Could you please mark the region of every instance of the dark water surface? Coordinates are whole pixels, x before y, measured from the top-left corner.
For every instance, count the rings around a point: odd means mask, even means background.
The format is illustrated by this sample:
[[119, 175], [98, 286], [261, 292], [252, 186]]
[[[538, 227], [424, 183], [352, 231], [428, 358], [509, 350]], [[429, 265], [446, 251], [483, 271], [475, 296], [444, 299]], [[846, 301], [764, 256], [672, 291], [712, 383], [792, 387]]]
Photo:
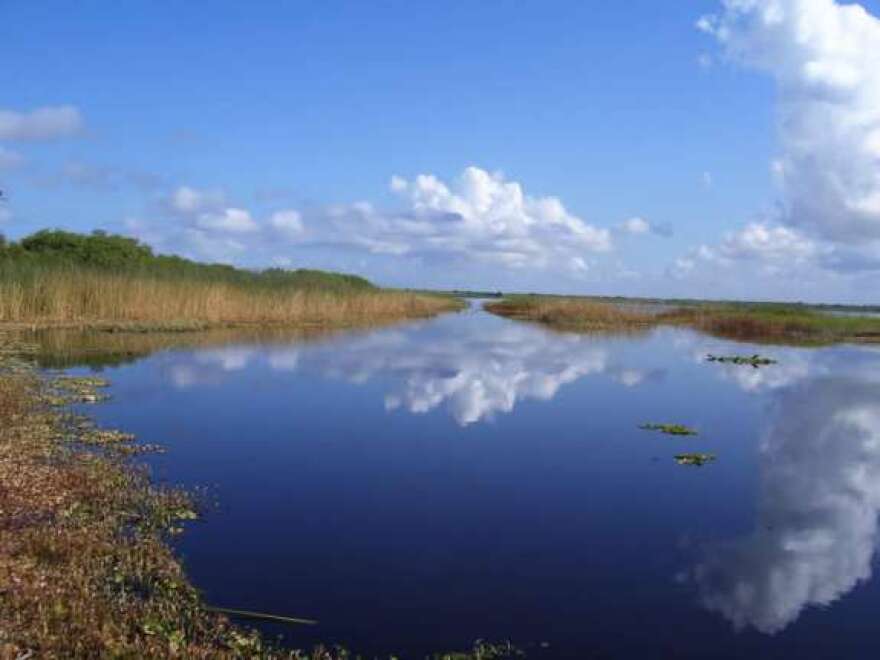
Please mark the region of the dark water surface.
[[[147, 458], [158, 480], [208, 489], [219, 506], [189, 528], [177, 543], [190, 575], [212, 604], [319, 619], [316, 629], [267, 629], [301, 647], [319, 640], [343, 643], [360, 651], [416, 657], [428, 651], [467, 647], [476, 639], [511, 639], [535, 657], [669, 658], [880, 658], [878, 584], [872, 581], [880, 510], [880, 351], [861, 347], [799, 349], [732, 344], [682, 330], [665, 329], [629, 337], [562, 335], [473, 310], [411, 325], [290, 344], [236, 344], [197, 350], [165, 350], [122, 366], [105, 368], [114, 400], [88, 410], [103, 424], [136, 433], [141, 441], [165, 445], [168, 452]], [[705, 354], [757, 353], [778, 358], [779, 365], [763, 368], [706, 363]], [[700, 429], [697, 438], [679, 438], [638, 430], [643, 422], [680, 422]], [[700, 468], [677, 465], [673, 455], [689, 451], [715, 453], [718, 461]]]

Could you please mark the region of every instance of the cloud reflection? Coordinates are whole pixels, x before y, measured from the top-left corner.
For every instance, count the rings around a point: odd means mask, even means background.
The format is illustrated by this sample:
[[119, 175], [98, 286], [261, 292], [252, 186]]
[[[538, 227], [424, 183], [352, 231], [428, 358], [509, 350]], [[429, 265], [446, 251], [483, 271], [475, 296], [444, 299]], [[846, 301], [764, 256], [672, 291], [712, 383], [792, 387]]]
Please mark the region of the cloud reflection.
[[490, 325], [435, 322], [431, 324], [410, 326], [315, 344], [255, 349], [232, 346], [194, 353], [185, 364], [176, 363], [169, 371], [172, 382], [177, 388], [188, 388], [204, 383], [215, 383], [225, 375], [261, 362], [274, 371], [308, 373], [358, 384], [381, 378], [388, 383], [383, 405], [387, 411], [404, 410], [417, 415], [443, 407], [462, 427], [489, 419], [498, 413], [510, 413], [522, 400], [551, 400], [563, 386], [589, 375], [604, 374], [625, 387], [634, 387], [664, 379], [665, 370], [635, 368], [610, 363], [607, 344], [590, 337], [552, 333], [526, 324], [499, 323]]
[[[823, 374], [806, 381], [810, 368], [795, 367], [800, 377], [782, 374], [777, 379], [771, 413], [772, 423], [760, 445], [761, 477], [757, 521], [754, 531], [743, 538], [709, 545], [692, 575], [698, 585], [703, 605], [727, 618], [737, 630], [750, 627], [767, 634], [779, 633], [797, 619], [805, 607], [830, 605], [871, 576], [871, 565], [878, 541], [878, 516], [880, 512], [880, 382], [867, 377], [863, 354], [837, 365], [832, 378], [820, 364], [812, 367]], [[754, 391], [760, 383], [750, 378], [738, 381], [743, 390]], [[855, 358], [857, 366], [847, 374], [845, 368]]]

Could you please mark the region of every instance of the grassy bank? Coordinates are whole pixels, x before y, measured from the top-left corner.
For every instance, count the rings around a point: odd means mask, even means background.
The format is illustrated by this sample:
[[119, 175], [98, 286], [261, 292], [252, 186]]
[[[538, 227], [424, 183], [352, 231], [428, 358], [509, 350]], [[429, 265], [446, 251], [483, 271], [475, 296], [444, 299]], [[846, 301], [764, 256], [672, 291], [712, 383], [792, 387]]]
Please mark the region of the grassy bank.
[[[192, 505], [184, 494], [151, 486], [144, 473], [126, 463], [118, 435], [97, 433], [81, 420], [73, 420], [48, 401], [87, 399], [86, 386], [74, 387], [71, 380], [56, 387], [42, 380], [27, 366], [0, 355], [0, 585], [0, 657], [164, 657], [175, 655], [190, 657], [233, 657], [266, 651], [258, 636], [231, 626], [225, 618], [207, 613], [165, 542], [166, 535], [192, 514]], [[95, 448], [104, 439], [110, 444], [95, 452]], [[80, 441], [93, 447], [89, 452], [81, 447]]]
[[483, 307], [489, 312], [518, 320], [532, 321], [567, 330], [596, 331], [626, 329], [637, 329], [649, 327], [656, 323], [656, 318], [652, 315], [616, 305], [582, 299], [532, 296], [514, 296], [497, 302], [487, 303]]
[[36, 327], [91, 327], [109, 330], [183, 330], [242, 325], [351, 326], [430, 316], [462, 306], [454, 297], [384, 290], [357, 276], [317, 271], [272, 269], [256, 272], [214, 264], [202, 264], [177, 257], [154, 255], [150, 248], [128, 238], [99, 234], [86, 236], [64, 232], [40, 232], [17, 243], [0, 247], [0, 324]]
[[695, 304], [674, 307], [605, 302], [583, 298], [528, 296], [514, 296], [495, 303], [489, 303], [484, 306], [490, 312], [510, 318], [538, 322], [561, 330], [580, 331], [621, 331], [665, 325], [686, 326], [720, 337], [746, 341], [805, 344], [825, 344], [849, 341], [880, 342], [880, 318], [865, 316], [838, 316], [818, 311], [802, 305], [768, 304]]

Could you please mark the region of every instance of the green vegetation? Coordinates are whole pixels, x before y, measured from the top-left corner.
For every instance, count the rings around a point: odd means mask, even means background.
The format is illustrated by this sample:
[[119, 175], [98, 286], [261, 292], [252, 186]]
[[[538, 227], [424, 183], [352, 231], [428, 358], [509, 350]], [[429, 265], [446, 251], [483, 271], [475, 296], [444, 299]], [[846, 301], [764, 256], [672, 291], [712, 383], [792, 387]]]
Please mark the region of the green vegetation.
[[150, 247], [136, 239], [97, 231], [87, 235], [57, 230], [42, 230], [17, 242], [0, 244], [0, 267], [7, 269], [10, 274], [36, 268], [90, 268], [104, 271], [188, 280], [197, 279], [210, 282], [218, 282], [267, 287], [295, 287], [299, 289], [319, 289], [325, 291], [364, 291], [377, 289], [369, 281], [359, 276], [307, 269], [289, 270], [274, 268], [258, 271], [246, 270], [223, 264], [206, 264], [171, 255], [156, 255]]
[[656, 431], [666, 434], [680, 436], [694, 436], [698, 435], [698, 432], [686, 426], [679, 424], [667, 424], [647, 423], [639, 426], [639, 428], [643, 430]]
[[675, 458], [676, 462], [680, 465], [700, 467], [708, 463], [716, 460], [715, 455], [703, 453], [685, 453], [676, 455]]
[[513, 296], [497, 302], [485, 303], [484, 308], [491, 313], [519, 320], [535, 321], [565, 330], [593, 331], [612, 330], [641, 329], [650, 327], [657, 322], [654, 316], [619, 306], [593, 302], [585, 299], [536, 297], [530, 296]]
[[203, 264], [178, 257], [154, 254], [150, 248], [134, 239], [97, 232], [87, 236], [60, 231], [41, 231], [16, 243], [9, 243], [0, 248], [0, 323], [30, 327], [90, 327], [108, 330], [191, 330], [244, 325], [341, 326], [364, 325], [421, 317], [461, 308], [462, 302], [452, 297], [380, 289], [361, 277], [319, 271], [274, 269], [251, 271], [218, 264]]
[[825, 308], [813, 308], [799, 304], [741, 303], [691, 303], [675, 306], [666, 301], [660, 304], [640, 301], [609, 301], [592, 298], [544, 296], [511, 296], [499, 302], [486, 304], [484, 308], [493, 313], [510, 318], [538, 322], [561, 330], [580, 331], [604, 330], [621, 331], [665, 325], [690, 327], [723, 338], [771, 343], [820, 345], [847, 341], [880, 342], [880, 317], [832, 314]]
[[726, 364], [745, 365], [749, 365], [754, 367], [767, 366], [777, 364], [776, 360], [769, 358], [762, 357], [757, 354], [750, 356], [717, 356], [709, 354], [706, 359], [710, 362], [714, 362]]
[[805, 307], [780, 304], [731, 304], [722, 306], [711, 306], [707, 305], [676, 309], [658, 314], [658, 322], [686, 325], [720, 337], [742, 340], [752, 340], [772, 343], [827, 344], [848, 341], [880, 342], [880, 318], [871, 316], [837, 315]]

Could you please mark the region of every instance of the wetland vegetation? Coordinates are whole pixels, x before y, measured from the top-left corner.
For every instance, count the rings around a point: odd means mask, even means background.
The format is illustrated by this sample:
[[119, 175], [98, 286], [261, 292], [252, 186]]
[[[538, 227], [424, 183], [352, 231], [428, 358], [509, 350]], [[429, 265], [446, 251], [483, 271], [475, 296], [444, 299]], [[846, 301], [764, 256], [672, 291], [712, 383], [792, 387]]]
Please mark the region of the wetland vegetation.
[[[689, 327], [721, 338], [774, 344], [823, 345], [850, 341], [865, 342], [880, 342], [880, 318], [863, 314], [836, 315], [823, 308], [815, 308], [801, 304], [767, 303], [702, 303], [691, 301], [681, 304], [676, 301], [644, 301], [621, 299], [610, 300], [593, 298], [532, 295], [517, 295], [484, 305], [487, 311], [508, 318], [537, 322], [559, 330], [588, 332], [597, 331], [644, 329], [661, 325]], [[835, 305], [831, 311], [840, 311]]]
[[204, 264], [173, 256], [154, 254], [151, 248], [134, 239], [97, 232], [88, 235], [45, 230], [15, 242], [0, 244], [0, 324], [21, 327], [83, 327], [110, 330], [185, 330], [249, 325], [318, 326], [358, 326], [424, 317], [459, 308], [462, 304], [452, 296], [380, 289], [359, 276], [320, 271], [271, 269], [256, 272], [219, 264]]
[[681, 424], [655, 423], [646, 423], [639, 426], [639, 428], [643, 430], [656, 431], [669, 435], [684, 436], [694, 436], [698, 435], [698, 431]]

